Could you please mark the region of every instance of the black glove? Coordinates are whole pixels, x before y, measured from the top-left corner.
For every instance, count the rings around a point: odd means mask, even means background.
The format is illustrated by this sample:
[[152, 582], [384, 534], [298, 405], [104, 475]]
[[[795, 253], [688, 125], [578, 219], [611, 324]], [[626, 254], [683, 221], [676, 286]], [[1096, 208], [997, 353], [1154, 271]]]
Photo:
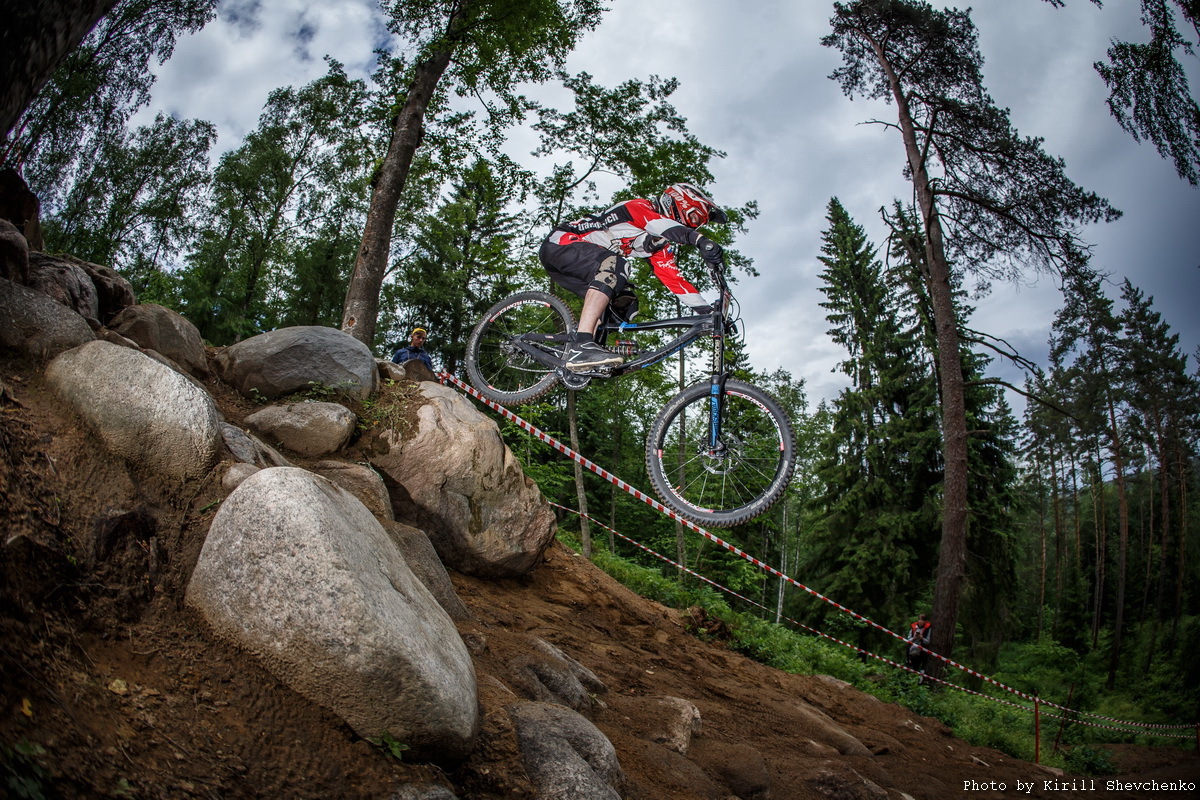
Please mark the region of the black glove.
[[710, 264], [716, 265], [722, 263], [723, 259], [723, 249], [715, 242], [702, 235], [697, 235], [695, 245], [699, 250], [701, 257]]
[[716, 309], [712, 304], [696, 307], [690, 307], [692, 312], [697, 315], [705, 315], [713, 313]]

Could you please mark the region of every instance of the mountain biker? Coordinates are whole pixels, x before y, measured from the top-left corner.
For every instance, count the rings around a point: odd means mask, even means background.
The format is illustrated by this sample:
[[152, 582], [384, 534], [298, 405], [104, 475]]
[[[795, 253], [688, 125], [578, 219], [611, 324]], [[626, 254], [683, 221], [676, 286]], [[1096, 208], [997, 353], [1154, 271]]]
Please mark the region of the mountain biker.
[[584, 300], [577, 330], [564, 355], [565, 366], [572, 372], [622, 364], [624, 358], [608, 351], [595, 342], [595, 332], [605, 308], [628, 284], [627, 256], [649, 259], [657, 278], [696, 314], [710, 313], [713, 307], [679, 271], [671, 244], [687, 244], [697, 247], [705, 260], [713, 265], [722, 261], [722, 248], [696, 230], [709, 222], [727, 223], [727, 216], [705, 193], [690, 183], [676, 183], [666, 187], [657, 200], [635, 199], [620, 203], [602, 212], [556, 226], [540, 247], [539, 258], [553, 281]]

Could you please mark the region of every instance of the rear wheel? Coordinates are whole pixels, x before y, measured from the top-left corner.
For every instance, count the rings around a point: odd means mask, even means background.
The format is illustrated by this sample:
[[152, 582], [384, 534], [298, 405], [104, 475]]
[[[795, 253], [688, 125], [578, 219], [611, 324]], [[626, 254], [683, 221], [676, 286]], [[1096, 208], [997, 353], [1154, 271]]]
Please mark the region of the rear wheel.
[[547, 393], [557, 382], [554, 367], [541, 363], [521, 346], [538, 350], [550, 360], [561, 359], [567, 336], [575, 330], [575, 321], [570, 310], [562, 300], [546, 292], [528, 291], [510, 296], [490, 308], [471, 333], [468, 341], [465, 362], [469, 378], [474, 387], [487, 398], [503, 405], [527, 403]]
[[674, 397], [653, 422], [646, 446], [647, 469], [653, 485], [662, 500], [687, 519], [704, 526], [724, 528], [743, 523], [763, 513], [781, 497], [793, 474], [795, 455], [794, 437], [791, 425], [778, 403], [767, 393], [751, 384], [729, 379], [720, 400], [721, 434], [715, 445], [710, 442], [711, 386], [707, 383], [694, 385]]

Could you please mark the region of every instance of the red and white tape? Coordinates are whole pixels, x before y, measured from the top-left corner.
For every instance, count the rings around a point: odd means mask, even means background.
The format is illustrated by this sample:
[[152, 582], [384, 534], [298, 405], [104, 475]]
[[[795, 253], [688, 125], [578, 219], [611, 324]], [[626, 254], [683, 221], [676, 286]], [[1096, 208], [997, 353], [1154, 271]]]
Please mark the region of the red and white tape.
[[[473, 387], [449, 373], [443, 372], [438, 374], [442, 383], [450, 383], [513, 422], [530, 434], [656, 510], [772, 575], [787, 582], [844, 613], [900, 641], [906, 641], [903, 636], [831, 599], [707, 531], [609, 472], [501, 405], [485, 397]], [[1170, 725], [1134, 722], [1070, 709], [1023, 692], [926, 648], [920, 647], [924, 652], [961, 671], [1035, 704], [1057, 709], [1065, 713], [1081, 715], [1138, 728], [1185, 730], [1196, 727], [1191, 725]], [[906, 666], [869, 652], [794, 621], [788, 620], [819, 635], [906, 670], [913, 671]], [[670, 560], [617, 532], [613, 533], [660, 558]], [[679, 567], [726, 592], [732, 592], [685, 568]], [[945, 685], [975, 694], [979, 693], [939, 680]], [[994, 698], [990, 698], [1023, 709], [1027, 707]], [[1109, 727], [1077, 720], [1098, 727]], [[597, 523], [611, 532], [610, 527]], [[1141, 732], [1115, 728], [1129, 732]]]

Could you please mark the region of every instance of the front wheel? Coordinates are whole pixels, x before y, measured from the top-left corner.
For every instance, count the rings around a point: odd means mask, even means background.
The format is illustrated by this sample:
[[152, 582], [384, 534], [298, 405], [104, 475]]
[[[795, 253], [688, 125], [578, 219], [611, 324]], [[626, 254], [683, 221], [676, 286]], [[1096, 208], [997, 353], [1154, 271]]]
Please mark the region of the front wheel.
[[[794, 435], [788, 419], [776, 401], [761, 388], [730, 378], [719, 398], [712, 393], [710, 384], [695, 384], [674, 397], [653, 422], [646, 445], [647, 470], [654, 488], [663, 501], [684, 517], [700, 525], [721, 528], [737, 525], [763, 513], [781, 497], [791, 478], [795, 459]], [[714, 411], [721, 416], [720, 434], [715, 443], [710, 439]]]
[[528, 291], [510, 296], [491, 307], [473, 330], [468, 340], [465, 364], [470, 381], [479, 392], [492, 401], [504, 405], [527, 403], [549, 392], [557, 382], [554, 368], [539, 361], [531, 352], [536, 352], [546, 360], [560, 359], [569, 334], [575, 330], [575, 321], [570, 310], [562, 300], [546, 292]]

